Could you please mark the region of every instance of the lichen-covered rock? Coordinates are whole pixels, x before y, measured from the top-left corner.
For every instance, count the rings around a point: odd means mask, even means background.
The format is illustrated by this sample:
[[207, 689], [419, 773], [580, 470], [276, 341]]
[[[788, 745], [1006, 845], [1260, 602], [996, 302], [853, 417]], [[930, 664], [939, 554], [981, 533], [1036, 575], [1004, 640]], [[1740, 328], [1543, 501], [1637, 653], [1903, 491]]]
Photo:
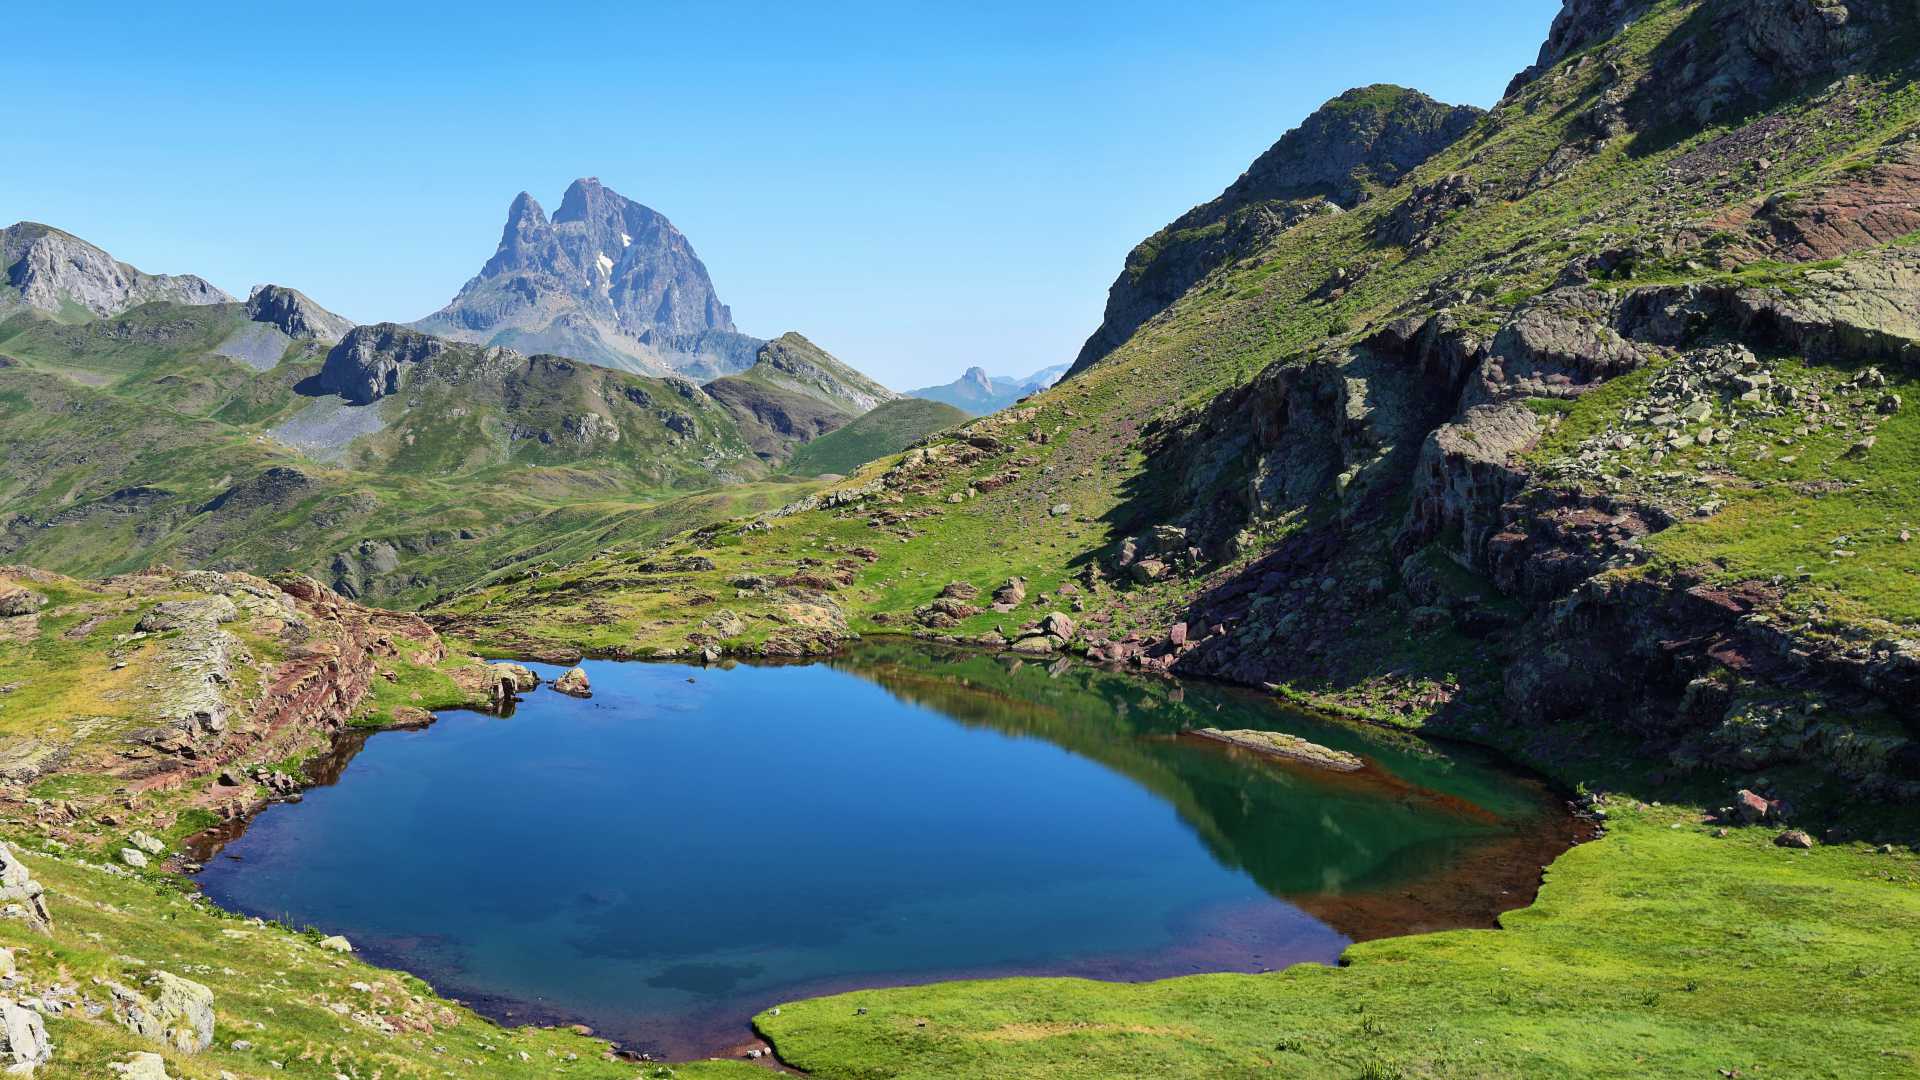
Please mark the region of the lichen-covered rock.
[[573, 667], [554, 680], [551, 687], [556, 691], [572, 696], [585, 698], [591, 696], [591, 691], [588, 676], [581, 667]]
[[52, 1058], [52, 1048], [41, 1015], [10, 1000], [0, 999], [0, 1045], [0, 1067], [13, 1074], [29, 1074]]
[[354, 949], [348, 939], [339, 935], [324, 937], [318, 944], [318, 947], [324, 950], [341, 953], [352, 953]]
[[197, 1053], [211, 1046], [215, 1022], [214, 997], [210, 989], [199, 983], [162, 971], [155, 972], [149, 986], [153, 996], [120, 984], [107, 983], [115, 1019], [134, 1033], [186, 1053]]
[[0, 916], [22, 920], [31, 927], [44, 933], [51, 933], [51, 919], [45, 900], [44, 889], [37, 881], [33, 880], [27, 867], [8, 844], [0, 841]]
[[145, 613], [134, 628], [140, 632], [156, 633], [196, 626], [211, 626], [229, 622], [237, 618], [238, 612], [233, 601], [227, 595], [216, 595], [204, 599], [161, 602]]
[[122, 1080], [172, 1080], [166, 1070], [164, 1058], [158, 1054], [150, 1052], [135, 1052], [126, 1061], [110, 1063], [108, 1067]]
[[510, 681], [513, 689], [518, 692], [526, 692], [534, 690], [539, 684], [539, 677], [530, 669], [518, 663], [496, 663], [491, 666], [497, 674]]
[[0, 585], [0, 617], [13, 617], [33, 614], [41, 610], [47, 603], [46, 597], [34, 592], [21, 588]]

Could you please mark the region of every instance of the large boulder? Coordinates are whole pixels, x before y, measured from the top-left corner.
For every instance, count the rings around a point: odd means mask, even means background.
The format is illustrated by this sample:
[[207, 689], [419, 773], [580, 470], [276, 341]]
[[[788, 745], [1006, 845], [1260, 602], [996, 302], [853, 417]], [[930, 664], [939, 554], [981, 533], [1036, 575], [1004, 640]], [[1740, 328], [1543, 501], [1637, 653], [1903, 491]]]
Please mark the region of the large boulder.
[[120, 1080], [173, 1080], [166, 1071], [164, 1058], [158, 1054], [150, 1052], [135, 1052], [129, 1056], [128, 1061], [110, 1063], [108, 1068], [113, 1071]]
[[365, 405], [399, 391], [411, 366], [432, 360], [447, 351], [448, 343], [436, 337], [390, 323], [355, 327], [330, 351], [317, 378], [320, 389], [336, 394], [357, 405]]
[[202, 984], [161, 971], [156, 972], [150, 985], [152, 996], [119, 984], [108, 984], [114, 1016], [124, 1026], [138, 1035], [188, 1053], [199, 1053], [212, 1044], [215, 1020], [212, 991]]
[[12, 617], [33, 614], [42, 609], [47, 603], [46, 597], [22, 588], [0, 586], [0, 617]]
[[29, 1074], [52, 1058], [52, 1049], [41, 1015], [10, 1000], [0, 999], [0, 1065], [8, 1073]]
[[51, 919], [45, 901], [43, 887], [33, 879], [27, 867], [7, 844], [0, 842], [0, 917], [16, 919], [43, 933], [51, 933]]

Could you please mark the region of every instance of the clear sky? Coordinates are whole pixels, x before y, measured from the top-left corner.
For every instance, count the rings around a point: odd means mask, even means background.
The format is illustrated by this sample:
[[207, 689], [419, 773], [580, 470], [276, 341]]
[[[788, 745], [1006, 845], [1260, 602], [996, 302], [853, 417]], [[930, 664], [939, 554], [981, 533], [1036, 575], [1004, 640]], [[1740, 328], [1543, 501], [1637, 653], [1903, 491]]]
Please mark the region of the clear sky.
[[707, 3], [385, 5], [21, 3], [8, 12], [6, 93], [0, 95], [0, 225], [27, 218], [66, 228], [148, 272], [197, 272], [238, 296], [259, 282], [293, 285], [355, 321], [414, 320], [442, 306], [494, 251], [510, 199], [524, 188], [552, 211], [570, 180], [587, 174], [667, 215], [689, 236], [743, 330], [766, 337], [794, 328], [897, 389], [950, 380], [973, 363], [1012, 376], [1069, 360], [1098, 321], [1107, 287], [1134, 243], [1231, 182], [1255, 157], [1324, 100], [1351, 86], [1396, 81], [1450, 101], [1489, 105], [1536, 52], [1560, 0], [1399, 0], [1050, 3], [1046, 2]]

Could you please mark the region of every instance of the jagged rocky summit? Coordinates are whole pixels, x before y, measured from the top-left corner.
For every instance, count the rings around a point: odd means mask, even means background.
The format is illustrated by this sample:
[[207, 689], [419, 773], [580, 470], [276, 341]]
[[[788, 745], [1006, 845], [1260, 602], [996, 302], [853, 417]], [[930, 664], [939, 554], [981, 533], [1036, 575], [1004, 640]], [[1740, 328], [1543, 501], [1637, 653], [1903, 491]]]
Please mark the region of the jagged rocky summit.
[[508, 346], [524, 353], [547, 353], [649, 373], [683, 372], [700, 378], [742, 370], [751, 365], [761, 341], [739, 333], [687, 237], [663, 215], [608, 188], [592, 177], [573, 182], [550, 220], [532, 195], [523, 192], [514, 199], [496, 253], [445, 308], [413, 324], [420, 330], [461, 341]]

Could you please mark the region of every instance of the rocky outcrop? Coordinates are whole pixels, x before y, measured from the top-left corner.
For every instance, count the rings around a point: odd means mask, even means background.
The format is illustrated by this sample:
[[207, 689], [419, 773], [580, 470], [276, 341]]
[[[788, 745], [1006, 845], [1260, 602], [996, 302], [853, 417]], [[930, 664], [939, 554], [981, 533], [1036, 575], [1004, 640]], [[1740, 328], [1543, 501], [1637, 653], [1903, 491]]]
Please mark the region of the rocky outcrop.
[[0, 917], [15, 919], [42, 933], [51, 933], [52, 920], [45, 900], [45, 890], [31, 875], [29, 870], [10, 846], [0, 842]]
[[660, 372], [728, 364], [744, 351], [726, 338], [736, 334], [728, 307], [720, 302], [706, 270], [687, 239], [666, 217], [603, 186], [596, 178], [583, 178], [570, 185], [551, 221], [534, 198], [523, 192], [513, 201], [497, 252], [444, 309], [414, 324], [421, 329], [461, 341], [512, 346], [521, 352], [547, 352], [633, 370]]
[[1379, 85], [1352, 90], [1329, 102], [1275, 144], [1219, 197], [1186, 213], [1130, 252], [1124, 271], [1110, 289], [1103, 322], [1082, 348], [1069, 374], [1096, 363], [1211, 272], [1309, 216], [1349, 209], [1378, 189], [1388, 187], [1463, 135], [1483, 113], [1472, 106], [1448, 106], [1416, 91]]
[[8, 999], [0, 999], [0, 1067], [10, 1074], [30, 1074], [51, 1060], [53, 1049], [40, 1014]]
[[249, 320], [274, 326], [293, 339], [307, 339], [325, 342], [339, 342], [353, 329], [353, 322], [328, 311], [298, 290], [276, 285], [267, 284], [255, 287], [245, 305]]
[[76, 308], [100, 317], [113, 316], [145, 302], [164, 301], [192, 305], [231, 303], [234, 298], [195, 275], [150, 275], [117, 260], [96, 246], [60, 230], [32, 222], [22, 222], [0, 231], [0, 275], [28, 307], [51, 314], [65, 314]]
[[337, 394], [354, 404], [365, 405], [398, 391], [404, 384], [410, 366], [427, 362], [446, 353], [449, 343], [439, 338], [390, 323], [352, 328], [329, 353], [318, 376], [318, 387], [326, 392]]
[[163, 971], [155, 972], [148, 985], [149, 994], [117, 983], [107, 983], [113, 1017], [123, 1026], [137, 1035], [184, 1053], [200, 1053], [212, 1044], [215, 1021], [214, 994], [204, 985]]
[[1556, 16], [1534, 64], [1516, 75], [1506, 90], [1508, 98], [1547, 71], [1575, 54], [1612, 39], [1626, 26], [1653, 6], [1658, 0], [1565, 0], [1563, 8]]
[[560, 693], [583, 698], [592, 696], [588, 677], [581, 667], [572, 667], [551, 682], [552, 689]]
[[6, 618], [31, 615], [46, 607], [46, 597], [26, 589], [9, 586], [0, 586], [0, 618]]

